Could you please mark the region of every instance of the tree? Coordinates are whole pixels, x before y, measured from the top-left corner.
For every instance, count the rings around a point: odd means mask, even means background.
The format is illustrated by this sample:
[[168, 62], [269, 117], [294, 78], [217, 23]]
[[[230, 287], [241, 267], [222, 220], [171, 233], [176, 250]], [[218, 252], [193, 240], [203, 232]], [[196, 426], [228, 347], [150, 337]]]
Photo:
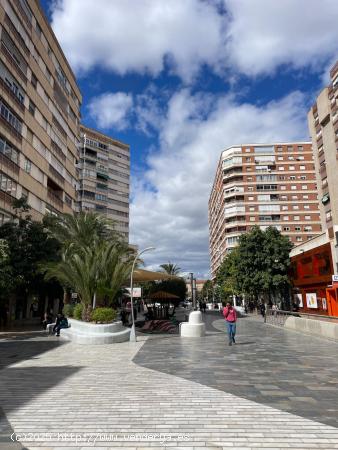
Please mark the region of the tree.
[[134, 253], [114, 230], [114, 223], [103, 217], [94, 213], [81, 213], [74, 216], [65, 215], [54, 219], [48, 217], [48, 227], [50, 234], [56, 238], [61, 244], [61, 260], [46, 266], [46, 279], [58, 279], [63, 286], [77, 292], [83, 305], [83, 319], [89, 321], [91, 310], [101, 303], [113, 304], [123, 284], [130, 275]]
[[203, 299], [208, 298], [212, 298], [213, 288], [213, 284], [211, 280], [207, 280], [204, 284], [202, 288], [201, 294]]
[[164, 264], [160, 265], [164, 272], [170, 275], [171, 275], [175, 276], [179, 274], [181, 270], [182, 269], [175, 264], [173, 264], [169, 262], [166, 264]]
[[288, 271], [290, 262], [289, 255], [292, 245], [288, 238], [284, 236], [274, 227], [268, 227], [264, 232], [258, 227], [253, 227], [249, 233], [241, 235], [238, 247], [231, 252], [224, 260], [218, 272], [217, 276], [218, 282], [222, 285], [225, 292], [236, 294], [242, 293], [251, 298], [257, 301], [261, 297], [267, 299], [274, 295], [285, 292], [289, 284]]

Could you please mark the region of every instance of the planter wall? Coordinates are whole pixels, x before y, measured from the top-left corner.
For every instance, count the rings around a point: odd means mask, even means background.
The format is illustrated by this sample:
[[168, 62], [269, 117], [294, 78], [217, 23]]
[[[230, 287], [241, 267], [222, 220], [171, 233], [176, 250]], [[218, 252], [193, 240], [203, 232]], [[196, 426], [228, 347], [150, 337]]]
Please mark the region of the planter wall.
[[130, 336], [130, 329], [123, 326], [121, 321], [115, 322], [108, 324], [97, 324], [85, 322], [74, 319], [69, 319], [70, 328], [65, 329], [61, 329], [60, 334], [62, 338], [69, 340], [75, 343], [84, 345], [89, 344], [94, 345], [118, 343], [128, 341]]

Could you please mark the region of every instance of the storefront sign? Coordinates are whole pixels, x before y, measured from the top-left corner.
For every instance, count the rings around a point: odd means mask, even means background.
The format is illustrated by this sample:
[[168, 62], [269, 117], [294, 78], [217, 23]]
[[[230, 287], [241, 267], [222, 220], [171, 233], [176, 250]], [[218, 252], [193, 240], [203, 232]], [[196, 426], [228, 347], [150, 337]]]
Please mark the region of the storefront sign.
[[318, 308], [317, 296], [316, 293], [306, 293], [306, 299], [307, 307], [310, 308]]

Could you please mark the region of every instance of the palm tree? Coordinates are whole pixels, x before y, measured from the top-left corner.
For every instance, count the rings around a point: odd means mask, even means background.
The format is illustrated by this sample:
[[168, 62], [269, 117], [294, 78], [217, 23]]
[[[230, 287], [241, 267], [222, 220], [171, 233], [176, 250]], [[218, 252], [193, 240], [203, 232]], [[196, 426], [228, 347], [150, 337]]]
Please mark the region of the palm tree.
[[176, 276], [177, 275], [178, 275], [181, 270], [182, 269], [175, 264], [173, 264], [169, 262], [166, 264], [164, 264], [160, 265], [164, 272], [170, 275]]
[[63, 286], [70, 288], [77, 292], [83, 305], [83, 319], [88, 320], [91, 309], [96, 307], [96, 300], [104, 298], [112, 304], [121, 288], [122, 284], [127, 280], [130, 274], [134, 251], [120, 238], [119, 234], [114, 231], [114, 223], [108, 219], [93, 213], [81, 213], [74, 216], [67, 215], [54, 219], [45, 221], [49, 231], [61, 244], [61, 261], [47, 265], [45, 277], [48, 279], [57, 278]]

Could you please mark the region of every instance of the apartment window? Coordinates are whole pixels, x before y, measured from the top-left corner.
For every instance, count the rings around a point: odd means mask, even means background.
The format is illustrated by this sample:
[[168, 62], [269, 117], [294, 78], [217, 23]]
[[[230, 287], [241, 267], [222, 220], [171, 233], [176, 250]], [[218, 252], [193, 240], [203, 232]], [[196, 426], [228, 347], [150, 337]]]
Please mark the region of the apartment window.
[[292, 180], [296, 180], [296, 176], [290, 176], [289, 179]]
[[288, 197], [286, 195], [282, 195], [281, 198], [281, 200], [287, 201]]
[[328, 186], [327, 185], [328, 183], [327, 178], [326, 176], [322, 181], [322, 187]]
[[307, 190], [308, 186], [306, 185], [302, 185], [302, 190]]
[[253, 196], [249, 196], [248, 199], [249, 201], [253, 201], [254, 199], [254, 197]]
[[284, 221], [288, 221], [289, 220], [289, 216], [284, 216], [283, 219]]
[[250, 220], [252, 222], [256, 221], [255, 220], [255, 217], [252, 217], [251, 215]]
[[22, 187], [22, 190], [21, 197], [23, 197], [27, 200], [28, 200], [29, 194], [28, 190]]
[[250, 148], [246, 148], [245, 151], [247, 153], [251, 151]]
[[29, 112], [34, 116], [36, 108], [35, 104], [30, 100], [29, 103]]
[[305, 215], [305, 220], [311, 220], [311, 216], [309, 215]]
[[278, 169], [280, 171], [284, 171], [285, 170], [284, 166], [279, 166]]
[[31, 171], [31, 161], [27, 159], [25, 159], [24, 164], [24, 170], [26, 173], [30, 173]]
[[288, 210], [288, 206], [287, 205], [283, 205], [282, 208], [282, 210]]
[[283, 184], [280, 188], [282, 189], [280, 190], [286, 190], [286, 186], [284, 185]]
[[246, 157], [246, 162], [251, 162], [251, 157]]
[[292, 197], [292, 200], [297, 200], [298, 198], [298, 196], [296, 195], [292, 195], [291, 199]]
[[300, 220], [300, 216], [293, 216], [294, 221], [299, 221]]
[[0, 189], [5, 192], [14, 197], [16, 197], [17, 183], [14, 181], [5, 174], [1, 172], [0, 173]]
[[295, 166], [289, 166], [289, 170], [292, 171], [296, 170], [295, 169]]
[[31, 78], [31, 83], [34, 88], [37, 89], [37, 79], [35, 75], [33, 74], [35, 73], [32, 73]]
[[288, 160], [294, 160], [294, 157], [292, 156], [288, 156]]
[[9, 107], [5, 104], [1, 98], [0, 99], [0, 114], [4, 119], [7, 122], [18, 132], [21, 133], [22, 129], [22, 123], [11, 111]]
[[36, 32], [39, 38], [41, 38], [42, 30], [38, 23], [36, 21]]
[[303, 151], [303, 145], [302, 147], [301, 145], [297, 147], [298, 151]]
[[72, 200], [70, 196], [65, 193], [65, 202], [68, 206], [72, 207]]
[[254, 212], [255, 210], [255, 208], [254, 207], [250, 207], [249, 210], [250, 212]]
[[331, 210], [327, 212], [326, 212], [325, 216], [326, 214], [326, 221], [328, 221], [332, 220], [332, 215]]
[[297, 236], [296, 239], [297, 243], [298, 242], [302, 241], [302, 237], [301, 236]]
[[303, 161], [305, 159], [303, 155], [299, 156], [297, 156], [297, 160], [299, 161]]
[[255, 189], [251, 186], [249, 186], [248, 189], [248, 191], [252, 191]]
[[252, 177], [250, 176], [251, 177], [247, 177], [247, 181], [252, 181]]
[[295, 231], [301, 231], [301, 227], [297, 226], [295, 227]]
[[283, 227], [283, 231], [290, 231], [290, 227]]
[[306, 170], [306, 166], [302, 165], [299, 166], [300, 170]]
[[311, 231], [312, 231], [312, 226], [304, 226], [304, 231], [308, 232]]
[[310, 209], [310, 205], [304, 205], [304, 209], [310, 210], [308, 209]]
[[307, 195], [303, 195], [303, 198], [304, 200], [309, 198], [309, 196]]
[[293, 151], [293, 147], [291, 146], [287, 146], [287, 150], [288, 152], [292, 152]]
[[281, 146], [277, 146], [277, 152], [282, 152], [282, 147]]
[[295, 185], [291, 185], [291, 190], [297, 190], [297, 186]]
[[279, 180], [284, 180], [287, 178], [284, 176], [279, 176]]
[[299, 205], [293, 205], [293, 210], [299, 210]]
[[276, 158], [280, 161], [283, 161], [284, 157], [283, 159], [283, 156], [279, 156]]
[[300, 176], [301, 181], [302, 180], [306, 180], [306, 176], [305, 175], [301, 175], [303, 176]]
[[6, 139], [1, 136], [0, 137], [0, 153], [4, 154], [6, 157], [12, 161], [17, 164], [19, 163], [19, 151], [13, 148], [12, 145], [7, 142]]
[[246, 169], [247, 171], [251, 171], [253, 169], [251, 167], [247, 167]]

